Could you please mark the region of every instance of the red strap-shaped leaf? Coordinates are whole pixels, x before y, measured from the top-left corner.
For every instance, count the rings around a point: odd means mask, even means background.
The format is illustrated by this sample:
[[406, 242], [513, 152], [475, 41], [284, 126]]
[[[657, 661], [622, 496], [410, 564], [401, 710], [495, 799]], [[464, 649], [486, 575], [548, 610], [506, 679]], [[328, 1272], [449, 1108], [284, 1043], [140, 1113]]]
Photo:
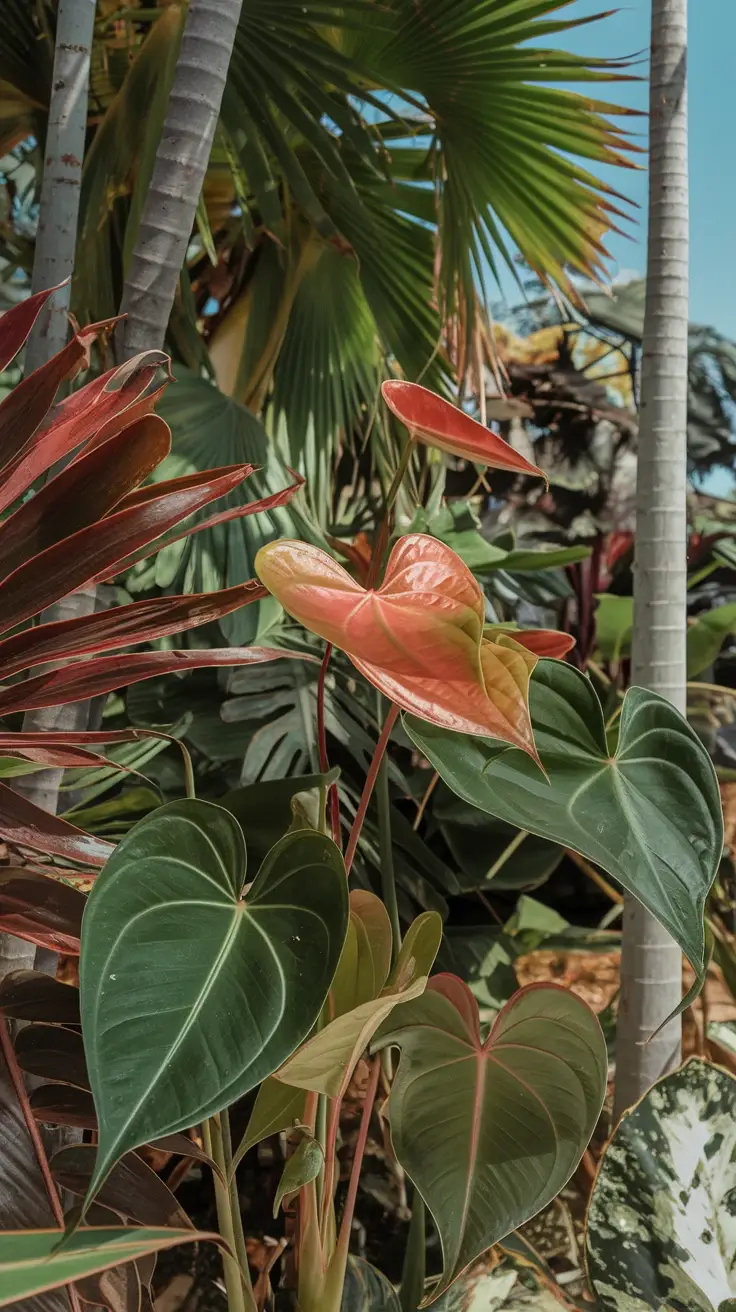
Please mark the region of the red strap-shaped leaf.
[[169, 452], [171, 435], [167, 424], [156, 415], [147, 415], [65, 469], [32, 498], [20, 506], [0, 527], [0, 574], [6, 576], [32, 557], [87, 527], [95, 524], [118, 505], [128, 493], [153, 472]]
[[30, 436], [18, 453], [4, 468], [0, 488], [0, 509], [4, 509], [18, 499], [41, 475], [84, 443], [85, 452], [151, 411], [163, 388], [146, 395], [150, 384], [167, 360], [163, 353], [155, 351], [145, 353], [92, 381], [55, 406], [48, 421]]
[[3, 476], [11, 469], [16, 458], [24, 449], [48, 413], [61, 383], [75, 376], [88, 361], [90, 346], [99, 332], [116, 321], [112, 320], [89, 326], [74, 335], [66, 346], [46, 363], [24, 378], [4, 399], [0, 405], [0, 430], [2, 434], [2, 448], [0, 455]]
[[0, 372], [3, 372], [15, 357], [24, 344], [41, 310], [48, 299], [59, 287], [56, 287], [34, 294], [2, 314], [0, 318]]
[[83, 656], [155, 640], [213, 621], [267, 595], [267, 590], [255, 579], [213, 593], [149, 599], [74, 619], [45, 624], [22, 631], [0, 643], [0, 679], [4, 680], [21, 670], [40, 664], [60, 663], [74, 657]]
[[0, 929], [28, 941], [55, 951], [71, 955], [79, 955], [82, 917], [86, 901], [85, 896], [77, 890], [55, 879], [21, 868], [7, 868], [0, 871]]
[[256, 664], [287, 658], [314, 661], [313, 657], [276, 649], [250, 647], [183, 651], [159, 651], [121, 655], [105, 656], [73, 664], [64, 669], [51, 671], [6, 687], [0, 691], [0, 715], [85, 700], [146, 679], [170, 673], [185, 673], [192, 669]]
[[171, 490], [165, 483], [158, 485], [158, 495], [142, 505], [116, 512], [47, 549], [14, 571], [0, 586], [0, 613], [4, 632], [38, 613], [48, 605], [96, 578], [107, 574], [135, 550], [157, 538], [186, 517], [238, 486], [253, 471], [250, 465], [237, 465], [228, 468], [206, 471], [186, 480], [187, 486]]
[[382, 395], [387, 405], [415, 439], [456, 456], [490, 468], [546, 478], [544, 471], [530, 463], [504, 440], [448, 401], [418, 384], [389, 379], [382, 384]]
[[102, 867], [113, 850], [112, 845], [100, 839], [89, 836], [69, 822], [46, 812], [4, 784], [0, 782], [0, 837], [14, 845], [63, 857], [69, 860], [96, 867]]

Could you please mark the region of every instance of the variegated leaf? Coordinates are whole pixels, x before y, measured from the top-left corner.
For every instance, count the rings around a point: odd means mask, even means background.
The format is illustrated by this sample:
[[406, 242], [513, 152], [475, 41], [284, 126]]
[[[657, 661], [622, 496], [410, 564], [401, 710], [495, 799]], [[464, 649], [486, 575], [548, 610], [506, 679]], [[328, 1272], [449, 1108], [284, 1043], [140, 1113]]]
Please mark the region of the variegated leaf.
[[678, 1071], [660, 1080], [620, 1123], [603, 1157], [588, 1215], [587, 1244], [589, 1274], [603, 1312], [715, 1312], [736, 1293], [736, 1079], [721, 1068], [694, 1058]]

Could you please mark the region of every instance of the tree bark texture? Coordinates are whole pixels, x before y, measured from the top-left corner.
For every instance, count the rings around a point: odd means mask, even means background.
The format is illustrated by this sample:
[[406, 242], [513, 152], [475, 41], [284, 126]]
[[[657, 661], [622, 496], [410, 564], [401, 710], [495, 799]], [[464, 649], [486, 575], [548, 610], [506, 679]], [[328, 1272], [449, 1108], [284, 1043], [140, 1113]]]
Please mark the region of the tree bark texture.
[[[652, 0], [650, 95], [650, 160], [647, 293], [643, 346], [638, 459], [632, 683], [658, 692], [684, 713], [686, 708], [687, 452], [689, 237], [687, 108], [687, 0]], [[649, 1088], [652, 1082], [680, 1062], [681, 1023], [678, 1017], [648, 1043], [644, 1043], [680, 1001], [682, 990], [682, 959], [679, 949], [646, 909], [627, 893], [624, 912], [621, 990], [617, 1036], [615, 1113], [617, 1117]]]
[[[72, 276], [74, 264], [87, 118], [90, 61], [93, 38], [96, 0], [59, 0], [54, 63], [32, 280], [33, 293], [55, 286]], [[25, 369], [29, 374], [65, 346], [68, 336], [68, 311], [71, 285], [67, 282], [43, 308], [26, 346]]]
[[243, 0], [191, 0], [184, 30], [166, 116], [140, 224], [138, 237], [124, 289], [120, 312], [128, 316], [118, 331], [118, 355], [124, 360], [141, 351], [162, 348], [180, 274], [183, 266], [208, 163]]

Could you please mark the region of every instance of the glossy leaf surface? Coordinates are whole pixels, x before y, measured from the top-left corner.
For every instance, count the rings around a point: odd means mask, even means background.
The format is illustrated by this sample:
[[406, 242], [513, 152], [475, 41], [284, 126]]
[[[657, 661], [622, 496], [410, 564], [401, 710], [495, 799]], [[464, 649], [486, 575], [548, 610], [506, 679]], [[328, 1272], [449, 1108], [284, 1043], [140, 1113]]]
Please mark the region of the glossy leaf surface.
[[0, 1232], [0, 1306], [6, 1306], [19, 1300], [63, 1285], [101, 1270], [182, 1244], [207, 1240], [222, 1243], [218, 1235], [188, 1229], [127, 1227], [106, 1229], [79, 1229], [60, 1246], [63, 1235], [58, 1229], [46, 1230]]
[[374, 1035], [396, 1006], [421, 996], [427, 984], [427, 977], [438, 951], [442, 936], [442, 920], [437, 912], [427, 912], [417, 919], [407, 935], [390, 982], [377, 995], [340, 1014], [303, 1045], [277, 1072], [277, 1076], [291, 1086], [326, 1094], [332, 1097], [344, 1096], [361, 1055], [369, 1045]]
[[23, 868], [4, 867], [0, 872], [0, 928], [26, 940], [59, 952], [78, 955], [82, 918], [87, 898], [78, 890], [58, 880]]
[[652, 1309], [676, 1308], [683, 1312], [715, 1312], [736, 1294], [736, 1217], [733, 1206], [736, 1188], [736, 1078], [722, 1069], [695, 1058], [679, 1070], [659, 1081], [632, 1110], [624, 1115], [602, 1157], [589, 1208], [586, 1231], [588, 1269], [599, 1307], [606, 1312], [648, 1312]]
[[[504, 440], [448, 401], [419, 384], [397, 380], [383, 381], [381, 390], [385, 402], [414, 438], [454, 455], [488, 467], [547, 478], [543, 471], [529, 462]], [[499, 413], [498, 418], [520, 417], [531, 412], [523, 402], [502, 400], [503, 414]], [[494, 416], [492, 399], [489, 403], [491, 419]]]
[[0, 836], [15, 845], [49, 853], [92, 866], [102, 866], [113, 850], [111, 845], [103, 840], [91, 837], [66, 820], [47, 813], [0, 782]]
[[343, 860], [331, 840], [311, 830], [287, 835], [269, 854], [244, 900], [245, 846], [241, 828], [229, 813], [205, 801], [168, 803], [143, 820], [120, 842], [89, 898], [84, 920], [80, 974], [83, 1030], [90, 1074], [100, 1125], [99, 1157], [90, 1197], [123, 1151], [193, 1124], [235, 1100], [268, 1076], [309, 1033], [322, 1007], [343, 947], [349, 913]]
[[259, 551], [255, 566], [261, 579], [291, 615], [327, 641], [341, 648], [371, 683], [402, 708], [449, 730], [498, 738], [535, 756], [528, 707], [528, 682], [537, 658], [506, 634], [491, 643], [483, 638], [485, 603], [480, 585], [457, 555], [441, 541], [418, 533], [401, 538], [392, 551], [381, 587], [367, 591], [327, 554], [305, 543], [284, 541], [270, 544]]
[[444, 733], [411, 717], [406, 720], [407, 732], [451, 789], [468, 802], [516, 826], [576, 850], [614, 876], [643, 903], [672, 934], [693, 966], [700, 985], [705, 969], [704, 905], [721, 857], [723, 833], [720, 799], [714, 768], [697, 735], [678, 712], [657, 695], [632, 688], [625, 697], [616, 752], [609, 751], [602, 710], [590, 680], [569, 665], [543, 661], [532, 680], [531, 703], [535, 737], [549, 783], [521, 755], [501, 754], [496, 743]]
[[42, 1021], [60, 1024], [80, 1024], [78, 990], [40, 971], [21, 970], [8, 973], [0, 983], [0, 1013], [11, 1018], [32, 1021]]
[[453, 975], [434, 976], [422, 997], [396, 1010], [381, 1031], [376, 1047], [397, 1044], [402, 1053], [386, 1109], [396, 1156], [431, 1210], [441, 1237], [444, 1263], [443, 1274], [431, 1297], [436, 1298], [479, 1255], [550, 1202], [574, 1172], [595, 1127], [605, 1095], [608, 1064], [605, 1041], [597, 1020], [585, 1003], [569, 991], [553, 985], [534, 985], [516, 994], [500, 1012], [485, 1043], [481, 1038], [477, 1003], [465, 985]]

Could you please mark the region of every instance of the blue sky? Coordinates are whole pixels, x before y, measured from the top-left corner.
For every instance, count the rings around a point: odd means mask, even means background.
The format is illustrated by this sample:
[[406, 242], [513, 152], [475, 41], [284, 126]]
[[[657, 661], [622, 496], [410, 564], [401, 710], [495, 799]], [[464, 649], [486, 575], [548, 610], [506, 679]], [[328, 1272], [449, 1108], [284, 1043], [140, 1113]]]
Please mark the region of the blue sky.
[[[733, 160], [736, 137], [736, 0], [692, 0], [690, 7], [690, 45], [689, 68], [691, 212], [691, 321], [708, 323], [736, 339], [736, 279], [733, 236], [736, 226], [736, 167]], [[564, 46], [583, 54], [606, 55], [618, 58], [648, 51], [650, 0], [630, 0], [616, 14], [564, 37]], [[614, 259], [613, 273], [628, 270], [644, 271], [646, 255], [646, 174], [610, 169], [605, 178], [642, 207], [632, 241], [613, 235], [607, 241]], [[601, 93], [605, 98], [640, 109], [647, 108], [646, 84], [613, 85]], [[576, 0], [564, 14], [585, 16], [594, 14], [606, 7], [602, 0]], [[636, 131], [646, 131], [645, 120], [631, 120]]]

